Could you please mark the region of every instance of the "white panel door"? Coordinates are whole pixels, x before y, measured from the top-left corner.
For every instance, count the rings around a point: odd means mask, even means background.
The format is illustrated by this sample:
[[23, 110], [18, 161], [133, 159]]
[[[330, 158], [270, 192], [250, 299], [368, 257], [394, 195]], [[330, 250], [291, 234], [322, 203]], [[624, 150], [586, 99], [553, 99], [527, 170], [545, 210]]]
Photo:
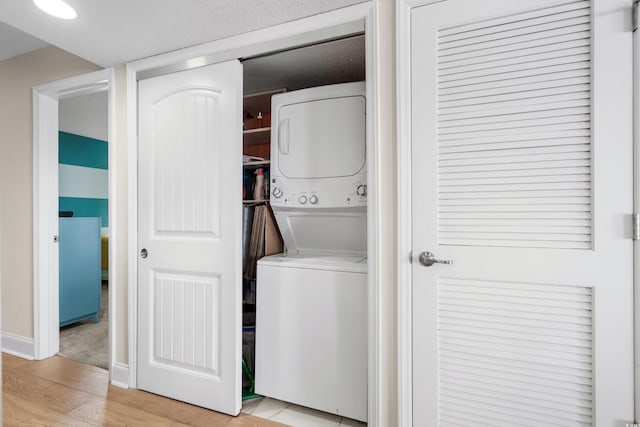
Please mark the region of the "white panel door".
[[[632, 208], [631, 35], [629, 27], [631, 2], [600, 0], [587, 1], [511, 0], [450, 0], [414, 8], [411, 13], [412, 180], [413, 280], [413, 425], [536, 426], [596, 425], [610, 426], [633, 420], [632, 244], [630, 229]], [[426, 251], [454, 264], [435, 264], [429, 267], [418, 262], [418, 255]]]
[[241, 406], [241, 166], [242, 68], [237, 60], [139, 81], [139, 251], [146, 250], [146, 258], [141, 254], [138, 259], [138, 388], [233, 415], [239, 414]]

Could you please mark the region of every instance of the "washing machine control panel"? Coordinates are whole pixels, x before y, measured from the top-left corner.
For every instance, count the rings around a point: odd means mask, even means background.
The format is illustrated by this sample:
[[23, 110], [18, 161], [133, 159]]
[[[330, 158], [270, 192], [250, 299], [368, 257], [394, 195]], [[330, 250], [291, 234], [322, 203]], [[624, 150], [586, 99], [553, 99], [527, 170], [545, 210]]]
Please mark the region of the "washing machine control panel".
[[277, 206], [319, 208], [330, 208], [356, 206], [367, 206], [367, 190], [366, 177], [362, 175], [353, 177], [353, 181], [346, 185], [343, 178], [333, 181], [327, 178], [314, 180], [310, 179], [304, 179], [294, 180], [272, 175], [270, 185], [271, 190], [270, 199], [272, 205]]

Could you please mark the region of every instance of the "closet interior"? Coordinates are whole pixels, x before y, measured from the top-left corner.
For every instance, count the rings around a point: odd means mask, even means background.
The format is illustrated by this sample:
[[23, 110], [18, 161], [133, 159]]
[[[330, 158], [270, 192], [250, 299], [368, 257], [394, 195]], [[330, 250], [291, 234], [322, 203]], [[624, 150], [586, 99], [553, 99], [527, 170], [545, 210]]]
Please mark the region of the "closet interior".
[[[352, 36], [242, 60], [244, 93], [243, 106], [243, 399], [264, 395], [366, 422], [366, 306], [366, 169], [365, 136], [365, 41], [363, 33]], [[304, 325], [306, 321], [300, 317], [312, 298], [322, 300], [322, 290], [315, 297], [313, 288], [304, 288], [315, 277], [320, 277], [331, 291], [337, 309], [320, 307], [316, 325], [308, 325], [307, 330], [289, 330], [296, 324]], [[328, 400], [334, 392], [323, 376], [341, 376], [352, 383], [356, 403], [338, 407]], [[313, 358], [336, 359], [334, 372], [314, 372]], [[303, 99], [313, 105], [307, 112], [312, 115], [300, 121], [292, 109], [302, 102], [295, 99]], [[340, 371], [343, 358], [356, 367], [358, 381], [352, 381]], [[341, 340], [361, 342], [358, 351], [340, 353]], [[303, 377], [295, 361], [303, 359], [308, 361]], [[294, 189], [283, 190], [289, 178], [302, 178], [294, 183]], [[355, 330], [343, 327], [354, 316]], [[291, 275], [308, 268], [308, 277]], [[273, 374], [283, 380], [274, 389]], [[315, 371], [332, 368], [318, 363]], [[272, 318], [275, 311], [281, 313], [276, 324]], [[280, 111], [272, 111], [272, 105], [279, 105]], [[285, 166], [296, 158], [299, 164]], [[276, 360], [271, 357], [274, 350], [278, 353]], [[312, 140], [311, 148], [302, 148]], [[285, 307], [276, 305], [288, 300]], [[305, 354], [311, 349], [317, 354]]]

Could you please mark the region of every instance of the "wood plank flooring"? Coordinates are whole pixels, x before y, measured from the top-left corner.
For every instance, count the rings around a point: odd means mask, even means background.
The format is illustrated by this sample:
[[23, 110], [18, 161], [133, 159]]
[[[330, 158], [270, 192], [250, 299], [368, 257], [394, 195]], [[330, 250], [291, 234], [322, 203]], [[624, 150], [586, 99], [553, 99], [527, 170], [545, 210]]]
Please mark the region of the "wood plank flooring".
[[196, 426], [219, 427], [286, 427], [282, 424], [244, 414], [233, 417], [138, 390], [124, 389], [109, 385], [107, 371], [57, 356], [41, 361], [29, 361], [2, 353], [2, 376], [3, 381], [2, 398], [3, 426]]

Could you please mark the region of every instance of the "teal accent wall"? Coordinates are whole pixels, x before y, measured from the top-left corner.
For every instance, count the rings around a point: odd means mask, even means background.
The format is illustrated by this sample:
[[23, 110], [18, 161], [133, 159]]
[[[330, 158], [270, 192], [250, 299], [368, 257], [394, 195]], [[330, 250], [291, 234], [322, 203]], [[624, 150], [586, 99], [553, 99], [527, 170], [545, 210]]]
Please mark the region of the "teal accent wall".
[[[65, 132], [59, 132], [59, 163], [61, 164], [93, 168], [106, 170], [108, 167], [108, 142]], [[108, 208], [108, 199], [100, 198], [72, 197], [59, 197], [59, 211], [72, 211], [75, 217], [101, 217], [102, 227], [109, 227]]]
[[59, 211], [74, 211], [74, 217], [100, 217], [102, 220], [102, 227], [108, 227], [108, 199], [79, 198], [67, 197], [59, 197]]
[[59, 163], [63, 164], [88, 167], [103, 169], [108, 169], [108, 145], [106, 141], [86, 137], [65, 132], [59, 132]]

